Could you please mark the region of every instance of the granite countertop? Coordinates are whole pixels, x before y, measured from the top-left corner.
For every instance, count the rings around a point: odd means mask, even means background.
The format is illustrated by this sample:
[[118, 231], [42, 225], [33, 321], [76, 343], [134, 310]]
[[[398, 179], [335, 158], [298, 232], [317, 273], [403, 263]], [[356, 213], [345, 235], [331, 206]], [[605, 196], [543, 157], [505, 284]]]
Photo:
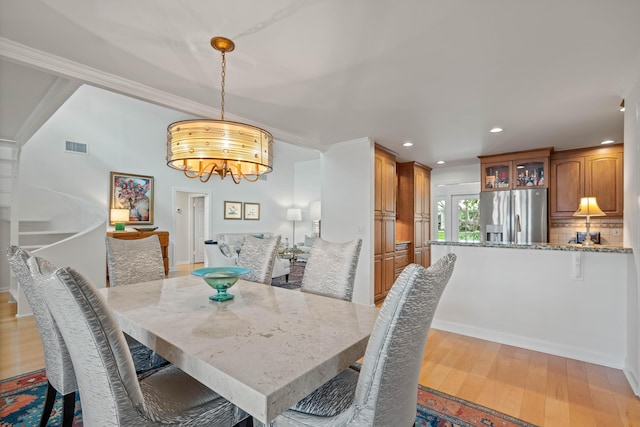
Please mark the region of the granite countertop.
[[632, 248], [627, 248], [620, 246], [611, 246], [598, 244], [591, 246], [583, 246], [579, 244], [540, 243], [522, 244], [487, 242], [469, 242], [447, 241], [433, 241], [429, 240], [424, 242], [425, 245], [467, 246], [475, 247], [506, 248], [544, 250], [574, 251], [589, 252], [625, 253], [633, 253]]

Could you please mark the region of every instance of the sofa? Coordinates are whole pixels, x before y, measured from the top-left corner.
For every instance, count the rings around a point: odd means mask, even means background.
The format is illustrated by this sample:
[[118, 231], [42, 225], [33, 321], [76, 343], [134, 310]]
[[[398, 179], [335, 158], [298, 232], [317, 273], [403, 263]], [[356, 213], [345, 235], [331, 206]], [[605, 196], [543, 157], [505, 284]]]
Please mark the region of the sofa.
[[309, 236], [305, 235], [304, 241], [296, 243], [296, 260], [298, 261], [307, 262], [311, 248], [317, 236]]
[[[274, 234], [269, 232], [254, 232], [250, 233], [221, 233], [217, 234], [216, 239], [205, 241], [205, 267], [224, 266], [235, 265], [244, 240], [246, 236], [251, 235], [261, 238], [269, 238], [274, 237]], [[290, 271], [290, 262], [277, 256], [275, 257], [272, 278], [286, 276], [287, 282]]]

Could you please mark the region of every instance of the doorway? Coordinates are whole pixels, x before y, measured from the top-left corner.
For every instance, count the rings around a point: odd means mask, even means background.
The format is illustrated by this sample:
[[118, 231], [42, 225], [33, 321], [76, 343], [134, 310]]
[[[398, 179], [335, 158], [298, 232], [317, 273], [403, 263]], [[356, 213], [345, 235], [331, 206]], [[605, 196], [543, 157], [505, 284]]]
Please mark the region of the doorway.
[[174, 211], [174, 228], [175, 232], [171, 239], [174, 245], [173, 252], [175, 265], [188, 264], [204, 263], [204, 241], [208, 238], [210, 225], [210, 212], [209, 205], [211, 198], [211, 193], [207, 192], [194, 192], [190, 190], [174, 188], [173, 195]]

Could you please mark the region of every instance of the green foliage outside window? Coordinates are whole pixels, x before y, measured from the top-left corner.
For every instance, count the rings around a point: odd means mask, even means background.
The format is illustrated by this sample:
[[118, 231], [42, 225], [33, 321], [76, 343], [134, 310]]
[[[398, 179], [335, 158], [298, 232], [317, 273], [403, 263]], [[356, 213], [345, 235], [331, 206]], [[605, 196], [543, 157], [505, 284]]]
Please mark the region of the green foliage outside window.
[[479, 220], [479, 214], [478, 209], [479, 199], [468, 199], [462, 200], [458, 203], [458, 241], [480, 241]]

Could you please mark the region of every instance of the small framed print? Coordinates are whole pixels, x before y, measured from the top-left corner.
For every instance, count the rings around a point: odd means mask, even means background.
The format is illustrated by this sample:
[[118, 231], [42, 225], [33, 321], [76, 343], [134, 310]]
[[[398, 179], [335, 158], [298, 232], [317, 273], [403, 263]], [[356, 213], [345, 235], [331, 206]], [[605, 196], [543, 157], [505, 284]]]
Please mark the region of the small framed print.
[[244, 219], [247, 220], [259, 220], [260, 218], [260, 204], [258, 203], [246, 203], [245, 201], [244, 206]]
[[230, 219], [241, 220], [242, 218], [242, 202], [230, 201], [224, 201], [224, 220]]

